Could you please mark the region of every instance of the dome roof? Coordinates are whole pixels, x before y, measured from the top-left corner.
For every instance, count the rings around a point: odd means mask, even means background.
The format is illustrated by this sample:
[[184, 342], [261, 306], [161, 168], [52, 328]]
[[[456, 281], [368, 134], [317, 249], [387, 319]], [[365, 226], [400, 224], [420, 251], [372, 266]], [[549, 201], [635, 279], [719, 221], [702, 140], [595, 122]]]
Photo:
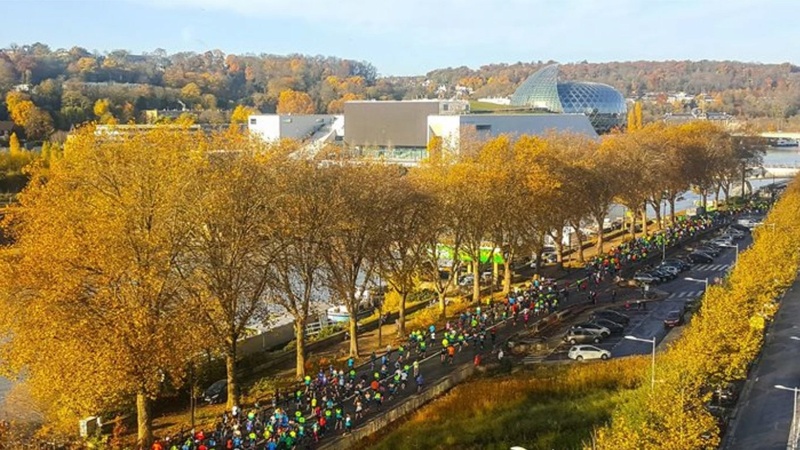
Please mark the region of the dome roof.
[[589, 82], [558, 82], [558, 65], [554, 64], [543, 68], [533, 74], [521, 84], [511, 97], [511, 105], [524, 106], [556, 113], [584, 114], [588, 116], [593, 126], [598, 133], [605, 133], [614, 128], [625, 126], [627, 118], [627, 107], [624, 97], [614, 88], [605, 84]]

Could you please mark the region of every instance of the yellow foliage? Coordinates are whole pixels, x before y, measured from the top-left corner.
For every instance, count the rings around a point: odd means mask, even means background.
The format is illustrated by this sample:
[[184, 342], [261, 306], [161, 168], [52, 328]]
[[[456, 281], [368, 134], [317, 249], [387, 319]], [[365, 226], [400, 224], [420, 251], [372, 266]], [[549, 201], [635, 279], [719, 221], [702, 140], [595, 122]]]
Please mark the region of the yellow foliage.
[[291, 89], [280, 91], [277, 108], [277, 114], [314, 114], [316, 108], [310, 95], [304, 92], [295, 91]]
[[232, 124], [246, 124], [250, 115], [258, 114], [258, 111], [254, 108], [243, 105], [237, 105], [234, 109], [231, 115], [231, 120], [230, 118]]
[[754, 232], [755, 241], [752, 247], [741, 253], [731, 274], [721, 285], [711, 286], [703, 297], [701, 310], [696, 314], [680, 339], [658, 358], [656, 364], [658, 382], [652, 392], [648, 386], [643, 386], [629, 404], [614, 413], [611, 425], [597, 432], [599, 449], [648, 449], [671, 448], [690, 449], [713, 448], [719, 444], [719, 432], [715, 420], [705, 407], [710, 397], [708, 393], [715, 383], [744, 378], [763, 341], [763, 326], [776, 312], [776, 300], [795, 278], [800, 264], [800, 226], [795, 219], [800, 207], [800, 183], [794, 181], [764, 221], [773, 224], [774, 228], [763, 228]]

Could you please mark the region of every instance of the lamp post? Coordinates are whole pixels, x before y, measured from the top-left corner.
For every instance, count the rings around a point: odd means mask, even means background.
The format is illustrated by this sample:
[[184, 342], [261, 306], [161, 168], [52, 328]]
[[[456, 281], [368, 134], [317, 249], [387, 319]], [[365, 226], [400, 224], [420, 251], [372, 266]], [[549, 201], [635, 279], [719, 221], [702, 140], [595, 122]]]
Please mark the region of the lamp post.
[[685, 277], [684, 280], [689, 281], [696, 282], [700, 282], [704, 283], [704, 290], [707, 291], [708, 287], [708, 278], [702, 279], [698, 279], [687, 277]]
[[[796, 427], [795, 426], [797, 410], [798, 392], [800, 388], [794, 387], [789, 387], [782, 385], [774, 385], [776, 389], [789, 391], [793, 392], [793, 401], [792, 422], [790, 428]], [[797, 441], [795, 437], [790, 435], [790, 438], [788, 448], [793, 450], [797, 450]]]
[[652, 345], [652, 352], [651, 375], [651, 390], [655, 389], [654, 388], [655, 382], [655, 366], [656, 344], [656, 340], [655, 336], [651, 339], [639, 338], [631, 335], [627, 335], [623, 337], [628, 340], [644, 342], [651, 343]]

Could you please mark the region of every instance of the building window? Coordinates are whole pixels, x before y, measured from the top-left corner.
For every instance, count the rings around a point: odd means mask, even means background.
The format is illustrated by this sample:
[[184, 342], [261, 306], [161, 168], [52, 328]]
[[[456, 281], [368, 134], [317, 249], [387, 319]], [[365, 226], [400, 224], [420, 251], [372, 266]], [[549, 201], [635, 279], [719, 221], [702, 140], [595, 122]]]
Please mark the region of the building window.
[[480, 124], [476, 125], [476, 131], [491, 131], [491, 125], [483, 124]]
[[251, 126], [252, 125], [256, 125], [257, 123], [257, 119], [255, 118], [250, 118], [249, 122]]

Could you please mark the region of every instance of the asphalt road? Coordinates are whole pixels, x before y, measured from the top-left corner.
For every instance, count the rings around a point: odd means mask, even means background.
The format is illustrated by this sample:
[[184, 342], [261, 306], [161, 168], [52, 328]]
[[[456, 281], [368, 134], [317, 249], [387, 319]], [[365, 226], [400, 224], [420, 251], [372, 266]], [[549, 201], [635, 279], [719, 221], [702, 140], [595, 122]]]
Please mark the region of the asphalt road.
[[791, 336], [800, 336], [800, 279], [798, 279], [786, 293], [769, 331], [757, 366], [752, 370], [738, 403], [734, 422], [730, 426], [721, 448], [726, 450], [751, 449], [767, 450], [772, 449], [786, 449], [792, 417], [793, 393], [775, 388], [775, 384], [793, 387], [800, 387], [800, 366], [796, 362], [800, 341], [793, 340]]
[[[591, 344], [610, 351], [613, 357], [621, 357], [652, 352], [652, 347], [649, 343], [623, 339], [625, 334], [645, 339], [656, 338], [657, 344], [665, 338], [671, 329], [664, 328], [663, 321], [669, 312], [678, 309], [692, 299], [702, 296], [705, 287], [702, 282], [689, 281], [684, 278], [707, 279], [711, 282], [717, 277], [723, 277], [734, 263], [736, 252], [734, 248], [725, 249], [714, 259], [713, 263], [693, 265], [691, 269], [680, 273], [676, 279], [653, 287], [660, 300], [646, 302], [646, 310], [636, 310], [636, 303], [632, 301], [630, 310], [617, 306], [612, 308], [629, 316], [631, 320], [622, 333], [613, 334], [598, 344]], [[554, 361], [567, 359], [567, 355], [570, 345], [559, 341], [572, 324], [587, 321], [592, 312], [585, 312], [561, 327], [551, 335], [550, 346], [558, 345], [553, 352], [545, 360]], [[737, 242], [742, 251], [752, 243], [751, 235], [747, 234]], [[676, 252], [675, 255], [687, 254], [688, 250]], [[642, 297], [628, 294], [629, 298]], [[623, 301], [626, 297], [619, 296]]]

